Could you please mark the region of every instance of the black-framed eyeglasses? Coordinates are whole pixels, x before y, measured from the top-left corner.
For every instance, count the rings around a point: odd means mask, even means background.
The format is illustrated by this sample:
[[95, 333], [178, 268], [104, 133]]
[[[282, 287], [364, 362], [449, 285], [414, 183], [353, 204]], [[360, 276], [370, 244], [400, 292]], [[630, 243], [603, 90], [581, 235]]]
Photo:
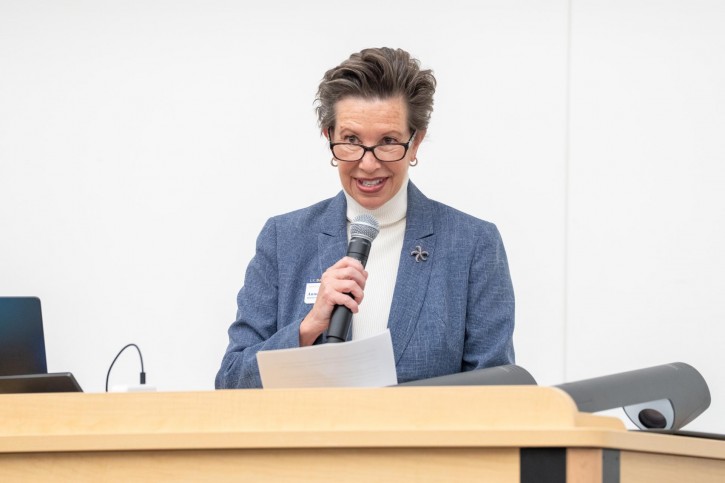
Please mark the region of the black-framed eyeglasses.
[[[331, 141], [329, 145], [333, 155], [338, 161], [347, 162], [356, 162], [362, 160], [366, 152], [370, 151], [377, 160], [381, 162], [394, 162], [402, 160], [405, 156], [416, 133], [414, 130], [409, 140], [405, 143], [389, 143], [370, 146], [354, 143], [334, 143]], [[328, 138], [332, 141], [332, 129], [328, 129]]]

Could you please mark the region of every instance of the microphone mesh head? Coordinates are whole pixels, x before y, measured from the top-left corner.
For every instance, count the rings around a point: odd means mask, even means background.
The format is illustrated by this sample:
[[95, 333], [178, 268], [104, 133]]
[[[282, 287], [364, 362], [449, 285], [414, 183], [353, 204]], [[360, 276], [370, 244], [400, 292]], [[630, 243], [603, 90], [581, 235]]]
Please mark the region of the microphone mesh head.
[[379, 232], [379, 223], [371, 214], [362, 214], [355, 217], [350, 226], [351, 238], [365, 238], [371, 242], [375, 239]]

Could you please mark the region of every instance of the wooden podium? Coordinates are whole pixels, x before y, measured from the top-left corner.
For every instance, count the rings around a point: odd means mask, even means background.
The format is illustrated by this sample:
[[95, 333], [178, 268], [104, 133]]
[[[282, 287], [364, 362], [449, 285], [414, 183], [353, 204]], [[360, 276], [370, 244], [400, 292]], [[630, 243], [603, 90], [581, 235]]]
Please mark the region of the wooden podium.
[[725, 441], [627, 431], [619, 419], [579, 413], [569, 396], [556, 388], [527, 386], [493, 387], [420, 387], [272, 390], [240, 390], [177, 393], [21, 394], [0, 396], [0, 481], [237, 481], [394, 482], [440, 481], [621, 483], [630, 482], [725, 482]]

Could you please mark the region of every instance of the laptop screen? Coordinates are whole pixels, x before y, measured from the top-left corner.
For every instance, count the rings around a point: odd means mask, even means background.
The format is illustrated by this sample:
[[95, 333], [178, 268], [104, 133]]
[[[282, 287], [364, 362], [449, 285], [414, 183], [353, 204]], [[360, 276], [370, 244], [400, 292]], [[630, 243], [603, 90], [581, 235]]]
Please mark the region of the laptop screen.
[[43, 327], [40, 300], [36, 297], [0, 297], [0, 376], [34, 374], [42, 374], [47, 373], [47, 367]]

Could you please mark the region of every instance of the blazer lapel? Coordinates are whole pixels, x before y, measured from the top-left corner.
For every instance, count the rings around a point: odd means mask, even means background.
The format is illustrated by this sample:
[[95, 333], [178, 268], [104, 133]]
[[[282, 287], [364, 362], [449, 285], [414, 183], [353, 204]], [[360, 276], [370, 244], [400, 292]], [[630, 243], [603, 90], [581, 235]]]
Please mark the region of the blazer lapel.
[[408, 190], [408, 201], [406, 227], [393, 298], [388, 324], [390, 330], [396, 361], [398, 363], [415, 330], [427, 292], [428, 284], [433, 264], [431, 260], [418, 262], [411, 252], [419, 247], [428, 254], [428, 258], [434, 257], [436, 238], [434, 231], [434, 205], [409, 181]]
[[328, 268], [346, 255], [347, 251], [347, 233], [346, 200], [342, 190], [330, 203], [327, 209], [322, 215], [319, 222], [320, 231], [318, 235], [318, 253], [320, 276]]

